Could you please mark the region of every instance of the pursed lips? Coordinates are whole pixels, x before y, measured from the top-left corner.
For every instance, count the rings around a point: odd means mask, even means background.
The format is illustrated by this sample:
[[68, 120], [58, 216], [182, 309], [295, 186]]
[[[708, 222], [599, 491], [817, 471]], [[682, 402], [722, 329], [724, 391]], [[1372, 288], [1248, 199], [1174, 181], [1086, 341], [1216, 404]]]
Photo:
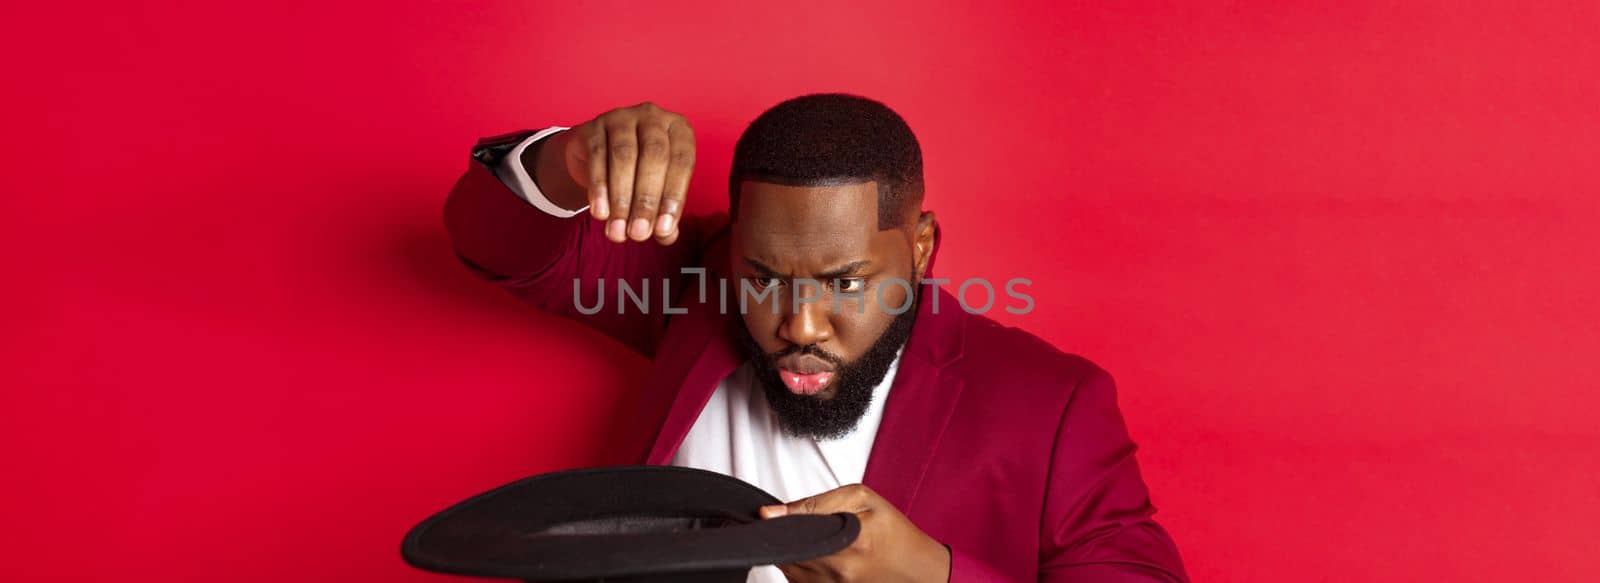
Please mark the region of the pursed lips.
[[777, 364], [780, 379], [791, 392], [803, 395], [814, 395], [822, 391], [832, 379], [836, 366], [825, 358], [812, 354], [795, 354], [778, 359]]

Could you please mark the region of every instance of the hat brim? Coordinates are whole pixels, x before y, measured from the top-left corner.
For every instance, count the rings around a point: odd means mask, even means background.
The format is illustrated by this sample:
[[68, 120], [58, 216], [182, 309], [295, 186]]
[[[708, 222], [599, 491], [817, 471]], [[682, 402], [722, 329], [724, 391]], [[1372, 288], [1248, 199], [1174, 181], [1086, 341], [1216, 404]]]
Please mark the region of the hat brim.
[[423, 521], [408, 532], [402, 544], [402, 558], [415, 567], [445, 573], [542, 581], [555, 581], [742, 570], [758, 565], [791, 563], [829, 555], [848, 547], [859, 534], [860, 524], [854, 514], [800, 515], [763, 520], [756, 514], [760, 506], [782, 502], [754, 486], [725, 475], [695, 469], [660, 466], [629, 466], [556, 472], [523, 479], [465, 500]]

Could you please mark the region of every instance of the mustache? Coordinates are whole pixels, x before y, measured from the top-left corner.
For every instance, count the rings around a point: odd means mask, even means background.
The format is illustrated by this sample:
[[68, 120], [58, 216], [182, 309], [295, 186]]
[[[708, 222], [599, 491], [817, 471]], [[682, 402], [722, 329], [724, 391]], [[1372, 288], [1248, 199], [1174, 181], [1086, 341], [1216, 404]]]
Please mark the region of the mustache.
[[768, 355], [769, 363], [785, 357], [796, 354], [806, 354], [816, 356], [825, 360], [836, 367], [841, 369], [845, 364], [845, 360], [822, 349], [814, 343], [810, 345], [791, 345], [775, 353]]

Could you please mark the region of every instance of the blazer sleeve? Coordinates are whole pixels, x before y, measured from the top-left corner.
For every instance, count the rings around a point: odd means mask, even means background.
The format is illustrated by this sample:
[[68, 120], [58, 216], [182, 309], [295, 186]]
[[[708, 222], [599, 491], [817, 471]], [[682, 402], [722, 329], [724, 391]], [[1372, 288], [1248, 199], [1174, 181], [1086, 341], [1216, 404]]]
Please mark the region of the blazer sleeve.
[[1002, 575], [977, 558], [969, 555], [957, 549], [950, 548], [951, 558], [950, 573], [948, 579], [949, 583], [1011, 583], [1011, 580]]
[[1040, 581], [1055, 583], [1080, 582], [1186, 582], [1187, 578], [1177, 548], [1168, 533], [1152, 519], [1155, 512], [1135, 459], [1136, 445], [1131, 441], [1117, 405], [1114, 381], [1106, 372], [1096, 366], [1074, 389], [1058, 427], [1047, 486], [1041, 534]]
[[[537, 309], [577, 321], [615, 339], [646, 356], [652, 356], [666, 324], [666, 289], [680, 295], [686, 284], [695, 286], [694, 275], [686, 275], [682, 268], [694, 266], [704, 248], [709, 220], [684, 217], [679, 238], [672, 246], [662, 246], [653, 241], [614, 243], [604, 237], [603, 224], [587, 213], [565, 219], [541, 211], [507, 187], [492, 170], [509, 149], [486, 146], [492, 140], [502, 144], [516, 141], [503, 136], [485, 139], [474, 149], [466, 172], [455, 184], [444, 205], [444, 221], [451, 244], [459, 260], [476, 276], [502, 288]], [[618, 287], [624, 281], [633, 293], [625, 302], [619, 302]], [[640, 310], [634, 302], [642, 288], [646, 307]], [[584, 314], [601, 302], [599, 312]]]

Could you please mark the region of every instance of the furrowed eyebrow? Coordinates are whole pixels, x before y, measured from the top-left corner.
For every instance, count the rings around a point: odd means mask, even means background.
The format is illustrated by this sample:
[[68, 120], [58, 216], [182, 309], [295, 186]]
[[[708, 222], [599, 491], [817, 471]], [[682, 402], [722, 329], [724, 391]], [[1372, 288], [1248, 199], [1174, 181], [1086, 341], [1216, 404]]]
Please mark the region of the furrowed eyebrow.
[[762, 277], [780, 277], [783, 275], [771, 268], [751, 258], [745, 257], [744, 260], [750, 267], [759, 273]]
[[843, 278], [857, 273], [869, 265], [870, 262], [865, 260], [858, 260], [844, 265], [838, 268], [834, 269], [818, 274], [818, 279], [823, 280], [830, 280], [838, 278]]
[[[858, 260], [816, 275], [816, 279], [824, 281], [851, 276], [869, 266], [870, 262], [866, 260]], [[776, 270], [751, 258], [746, 257], [742, 259], [762, 277], [788, 277]]]

